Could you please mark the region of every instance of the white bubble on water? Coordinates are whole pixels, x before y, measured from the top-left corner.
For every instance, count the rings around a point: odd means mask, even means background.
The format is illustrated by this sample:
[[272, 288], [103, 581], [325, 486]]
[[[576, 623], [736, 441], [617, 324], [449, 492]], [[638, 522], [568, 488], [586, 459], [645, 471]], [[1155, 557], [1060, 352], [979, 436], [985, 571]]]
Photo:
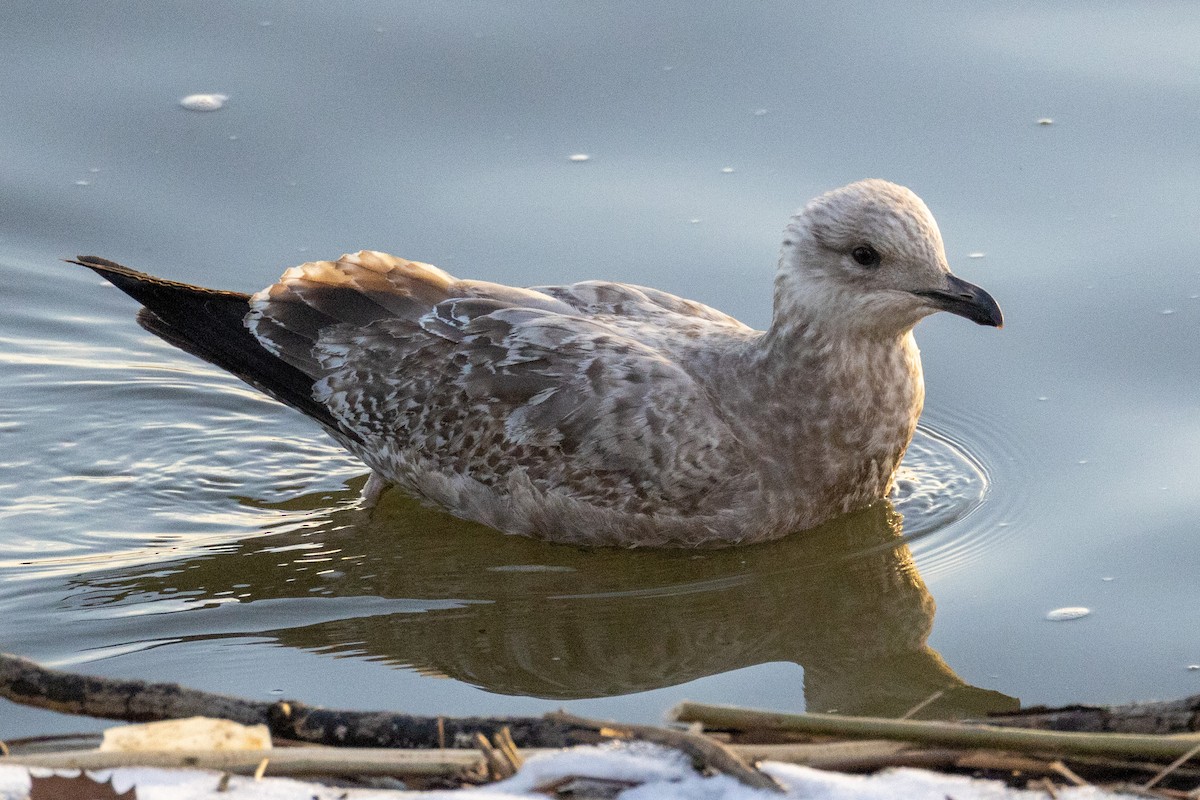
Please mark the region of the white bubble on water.
[[735, 172], [734, 167], [725, 167], [720, 170], [723, 174], [731, 174]]
[[1169, 309], [1164, 309], [1160, 311], [1160, 314], [1164, 316], [1173, 315], [1176, 310], [1168, 308]]
[[1083, 607], [1062, 607], [1051, 611], [1046, 614], [1045, 619], [1052, 621], [1068, 621], [1082, 618], [1087, 616], [1091, 613], [1090, 609]]
[[73, 185], [80, 186], [91, 186], [91, 181], [81, 179], [75, 181]]
[[216, 93], [198, 93], [185, 96], [179, 101], [181, 106], [187, 110], [207, 112], [215, 111], [221, 109], [229, 99], [227, 95]]
[[754, 116], [759, 117], [764, 116], [768, 114], [768, 109], [764, 108], [758, 108], [752, 112]]
[[968, 254], [968, 258], [973, 259], [981, 259], [986, 257], [986, 252], [977, 251]]
[[585, 153], [576, 153], [568, 156], [568, 160], [572, 162], [586, 162], [590, 160], [591, 156]]

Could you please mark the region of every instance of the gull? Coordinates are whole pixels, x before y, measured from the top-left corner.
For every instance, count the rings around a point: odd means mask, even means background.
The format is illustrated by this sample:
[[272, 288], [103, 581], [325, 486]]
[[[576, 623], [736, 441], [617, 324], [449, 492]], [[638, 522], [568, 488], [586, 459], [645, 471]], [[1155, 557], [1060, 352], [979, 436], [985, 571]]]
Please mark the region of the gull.
[[94, 256], [72, 262], [90, 268], [142, 304], [137, 320], [145, 329], [313, 418], [372, 471], [363, 494], [368, 506], [390, 485], [457, 516], [509, 533], [584, 545], [702, 547], [758, 542], [810, 528], [887, 496], [925, 401], [923, 373], [912, 329], [922, 318], [941, 310], [999, 329], [1003, 314], [990, 294], [950, 273], [939, 228], [925, 203], [906, 187], [872, 178], [831, 191], [809, 202], [787, 224], [775, 275], [773, 316], [768, 330], [758, 331], [711, 307], [649, 287], [602, 281], [524, 288], [457, 278], [434, 266], [370, 250], [292, 267], [276, 283], [251, 296], [157, 278]]

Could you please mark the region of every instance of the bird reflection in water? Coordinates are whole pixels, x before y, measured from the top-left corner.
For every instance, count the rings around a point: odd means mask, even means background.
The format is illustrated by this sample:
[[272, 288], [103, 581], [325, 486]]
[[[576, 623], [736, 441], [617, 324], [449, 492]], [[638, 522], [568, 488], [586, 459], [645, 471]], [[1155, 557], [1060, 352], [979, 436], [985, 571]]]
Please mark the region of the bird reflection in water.
[[[283, 514], [276, 531], [177, 562], [89, 575], [86, 593], [89, 605], [186, 597], [191, 605], [237, 596], [238, 604], [223, 606], [221, 629], [228, 631], [230, 618], [263, 602], [277, 614], [252, 614], [254, 633], [303, 650], [363, 658], [445, 676], [497, 693], [564, 700], [639, 693], [768, 662], [794, 662], [802, 667], [807, 710], [896, 717], [939, 692], [917, 717], [973, 717], [1018, 707], [1017, 699], [965, 683], [927, 643], [936, 608], [904, 541], [900, 516], [886, 500], [807, 532], [764, 544], [710, 551], [589, 549], [505, 536], [390, 492], [370, 514], [355, 506], [359, 480], [343, 492], [304, 495], [282, 503], [241, 502]], [[296, 613], [316, 598], [340, 598], [335, 617]], [[401, 612], [379, 604], [379, 598], [412, 602]], [[274, 627], [300, 616], [301, 625]]]

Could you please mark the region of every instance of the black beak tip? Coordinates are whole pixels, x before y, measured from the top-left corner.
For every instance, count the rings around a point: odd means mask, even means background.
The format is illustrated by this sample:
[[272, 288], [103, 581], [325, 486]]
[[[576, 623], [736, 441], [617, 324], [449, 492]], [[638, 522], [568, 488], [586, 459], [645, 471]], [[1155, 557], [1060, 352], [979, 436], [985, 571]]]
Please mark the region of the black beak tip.
[[1004, 325], [1004, 321], [1002, 312], [998, 305], [993, 300], [986, 319], [978, 320], [980, 324], [990, 326], [999, 329], [1003, 329]]
[[995, 300], [987, 291], [950, 274], [946, 279], [948, 285], [946, 290], [922, 290], [914, 293], [930, 302], [935, 308], [952, 313], [984, 326], [1003, 328], [1004, 321], [1002, 312]]

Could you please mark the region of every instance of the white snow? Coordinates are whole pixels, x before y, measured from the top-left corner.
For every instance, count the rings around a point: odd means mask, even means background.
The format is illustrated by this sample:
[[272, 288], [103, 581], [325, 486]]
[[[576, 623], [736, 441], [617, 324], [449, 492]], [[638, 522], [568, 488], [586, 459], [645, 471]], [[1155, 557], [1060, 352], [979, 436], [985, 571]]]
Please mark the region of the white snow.
[[[123, 792], [136, 785], [138, 800], [369, 800], [403, 800], [410, 797], [431, 800], [545, 800], [547, 795], [536, 793], [536, 789], [573, 776], [639, 784], [619, 793], [618, 800], [770, 800], [774, 798], [817, 800], [946, 800], [1049, 800], [1046, 792], [1011, 789], [999, 782], [913, 769], [892, 769], [868, 776], [850, 775], [779, 763], [765, 763], [762, 768], [787, 787], [786, 795], [748, 788], [726, 775], [707, 777], [695, 773], [686, 757], [676, 751], [642, 743], [625, 745], [582, 747], [531, 757], [516, 777], [483, 787], [454, 791], [424, 792], [340, 788], [282, 778], [232, 777], [225, 792], [216, 791], [222, 774], [214, 771], [124, 768], [93, 773], [93, 777], [103, 782], [111, 776], [115, 790]], [[0, 800], [25, 800], [30, 784], [27, 768], [0, 765]], [[1109, 793], [1093, 787], [1058, 788], [1059, 800], [1133, 800], [1133, 795]], [[50, 774], [45, 770], [34, 770], [39, 775]]]

